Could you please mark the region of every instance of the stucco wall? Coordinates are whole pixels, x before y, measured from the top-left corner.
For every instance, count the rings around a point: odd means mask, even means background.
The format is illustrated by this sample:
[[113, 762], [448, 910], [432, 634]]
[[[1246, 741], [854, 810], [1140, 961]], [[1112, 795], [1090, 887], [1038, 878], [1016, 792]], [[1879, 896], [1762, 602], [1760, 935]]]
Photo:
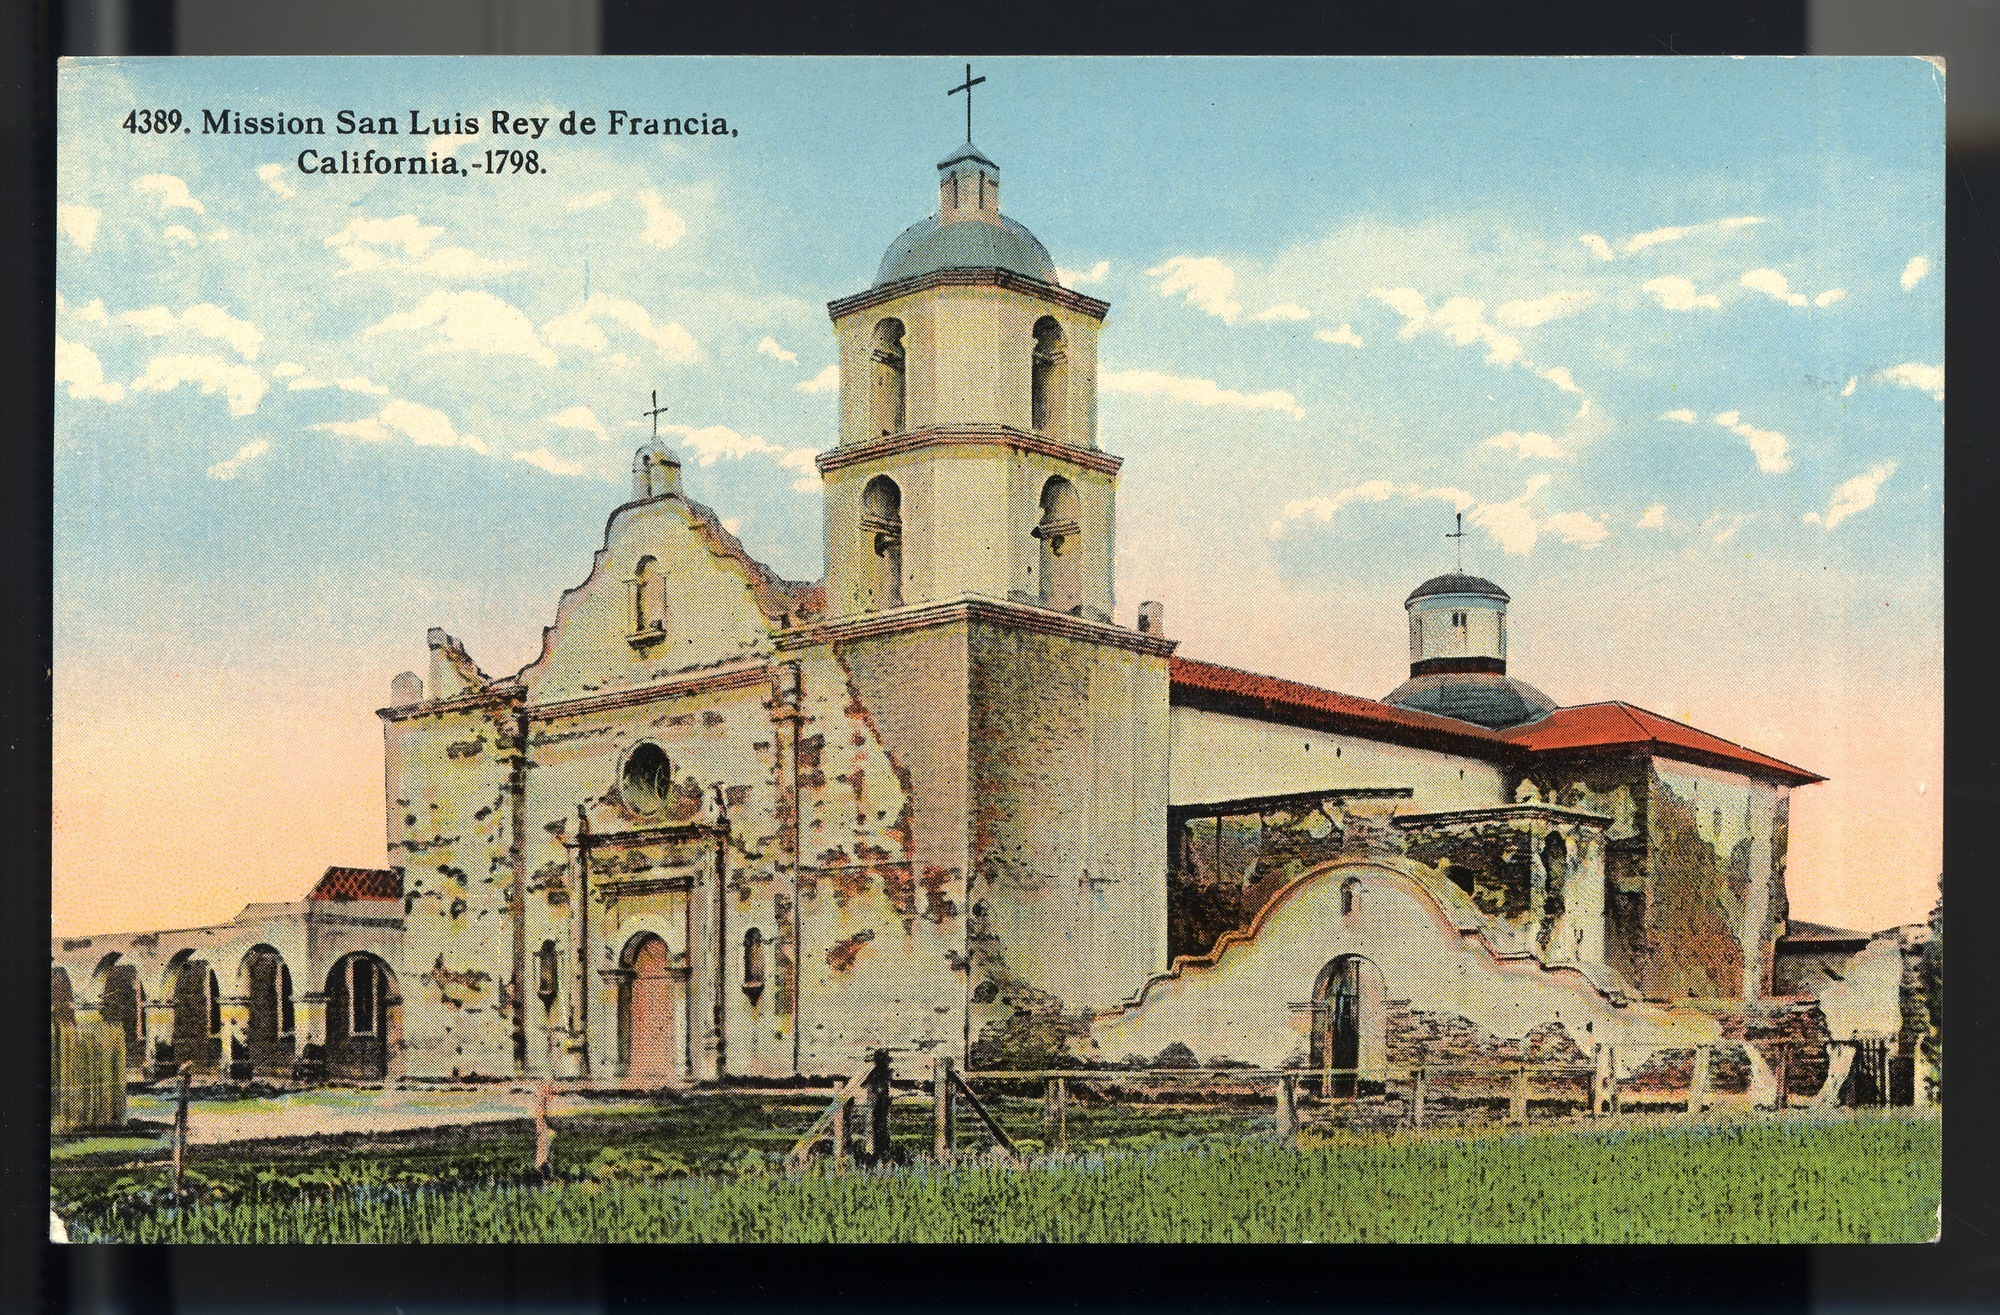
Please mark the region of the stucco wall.
[[1335, 788], [1410, 787], [1413, 792], [1406, 811], [1438, 811], [1509, 803], [1500, 766], [1472, 758], [1176, 705], [1170, 717], [1170, 803], [1177, 805]]

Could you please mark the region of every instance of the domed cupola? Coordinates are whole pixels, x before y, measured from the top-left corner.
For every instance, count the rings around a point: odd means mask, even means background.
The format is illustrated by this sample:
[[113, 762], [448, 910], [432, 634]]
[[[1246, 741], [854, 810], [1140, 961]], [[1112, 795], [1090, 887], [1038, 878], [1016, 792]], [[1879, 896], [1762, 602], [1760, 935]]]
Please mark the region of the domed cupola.
[[1056, 267], [1044, 246], [1028, 229], [999, 212], [999, 167], [968, 140], [939, 163], [939, 212], [905, 230], [889, 247], [879, 266], [874, 286], [880, 287], [947, 269], [1000, 269], [1050, 284], [1057, 284]]
[[1558, 706], [1539, 690], [1506, 674], [1506, 592], [1490, 580], [1454, 571], [1423, 582], [1406, 598], [1410, 641], [1410, 678], [1386, 696], [1383, 702], [1498, 729], [1534, 721]]

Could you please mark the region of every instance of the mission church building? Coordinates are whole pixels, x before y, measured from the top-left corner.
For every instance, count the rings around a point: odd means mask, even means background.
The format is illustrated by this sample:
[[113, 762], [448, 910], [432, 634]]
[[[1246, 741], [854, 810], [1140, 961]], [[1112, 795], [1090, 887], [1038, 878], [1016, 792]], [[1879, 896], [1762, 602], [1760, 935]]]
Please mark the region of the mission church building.
[[[853, 1072], [873, 1047], [947, 1056], [970, 1068], [1126, 1063], [1133, 1056], [1384, 1071], [1407, 1063], [1613, 1055], [1622, 1073], [1712, 1046], [1718, 1094], [1770, 1092], [1774, 1042], [1806, 1043], [1784, 1080], [1809, 1095], [1828, 1073], [1826, 1040], [1896, 1026], [1894, 1004], [1825, 976], [1817, 996], [1785, 974], [1787, 795], [1814, 774], [1623, 702], [1563, 708], [1508, 673], [1505, 591], [1461, 572], [1426, 581], [1408, 597], [1411, 678], [1380, 702], [1183, 658], [1156, 602], [1119, 612], [1114, 577], [1118, 459], [1099, 443], [1096, 346], [1109, 306], [1063, 287], [1041, 242], [1001, 210], [999, 168], [968, 142], [939, 164], [937, 211], [893, 240], [870, 287], [829, 305], [839, 356], [839, 435], [818, 461], [825, 489], [825, 580], [780, 579], [686, 492], [680, 462], [655, 439], [636, 453], [629, 499], [612, 511], [586, 581], [561, 597], [536, 658], [514, 675], [489, 676], [450, 634], [430, 631], [428, 671], [397, 676], [380, 716], [385, 734], [387, 858], [373, 892], [402, 927], [381, 958], [380, 1073], [427, 1078], [537, 1074], [639, 1086]], [[327, 1044], [324, 1017], [352, 1013], [353, 982], [316, 980], [298, 1045]], [[94, 981], [110, 937], [56, 953], [75, 982]]]

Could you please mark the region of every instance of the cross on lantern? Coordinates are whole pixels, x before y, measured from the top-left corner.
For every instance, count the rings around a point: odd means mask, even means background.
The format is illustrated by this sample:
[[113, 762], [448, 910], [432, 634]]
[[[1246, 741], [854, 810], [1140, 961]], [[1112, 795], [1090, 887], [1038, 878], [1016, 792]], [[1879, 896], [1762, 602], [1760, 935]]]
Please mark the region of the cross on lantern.
[[1463, 512], [1455, 513], [1456, 528], [1454, 532], [1448, 533], [1443, 537], [1456, 541], [1457, 555], [1457, 568], [1462, 574], [1463, 568], [1463, 549], [1462, 540], [1465, 535], [1463, 528]]
[[653, 422], [653, 439], [657, 442], [659, 436], [658, 429], [659, 416], [665, 413], [669, 409], [658, 402], [657, 391], [655, 388], [651, 393], [652, 408], [641, 414], [651, 417]]
[[988, 80], [983, 75], [977, 78], [973, 78], [971, 68], [968, 62], [965, 73], [966, 81], [948, 91], [947, 95], [954, 95], [964, 91], [966, 95], [966, 140], [969, 145], [972, 141], [972, 88]]

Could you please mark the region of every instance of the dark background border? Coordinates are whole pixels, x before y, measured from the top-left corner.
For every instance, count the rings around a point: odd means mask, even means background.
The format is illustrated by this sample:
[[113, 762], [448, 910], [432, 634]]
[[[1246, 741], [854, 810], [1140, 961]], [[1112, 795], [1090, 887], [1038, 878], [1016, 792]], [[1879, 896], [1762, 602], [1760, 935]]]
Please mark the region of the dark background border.
[[[925, 1309], [971, 1312], [1093, 1307], [1131, 1311], [1739, 1309], [1743, 1311], [1989, 1309], [2000, 1292], [2000, 1212], [1995, 1209], [1990, 1057], [1983, 1053], [1992, 974], [1984, 953], [1961, 936], [1951, 972], [1954, 1038], [1943, 1241], [1932, 1247], [1780, 1248], [768, 1248], [528, 1247], [234, 1248], [46, 1247], [42, 964], [48, 915], [49, 595], [54, 259], [53, 56], [64, 52], [433, 52], [549, 48], [424, 25], [423, 0], [240, 4], [217, 47], [214, 3], [149, 4], [139, 0], [37, 0], [0, 31], [0, 247], [11, 255], [5, 326], [0, 542], [13, 569], [0, 575], [0, 602], [14, 632], [0, 655], [0, 825], [12, 843], [0, 1012], [10, 1043], [0, 1064], [1, 1311], [503, 1311]], [[1808, 3], [1431, 0], [1267, 8], [1125, 1], [1083, 11], [1034, 6], [665, 3], [601, 0], [595, 34], [604, 53], [926, 53], [950, 61], [985, 54], [1788, 54], [1808, 50]], [[1993, 306], [2000, 301], [2000, 131], [1961, 134], [1955, 116], [1948, 159], [1947, 644], [1947, 867], [1962, 875], [1952, 891], [1953, 926], [1984, 930], [1994, 912], [1980, 824], [1998, 801], [1989, 622], [1995, 426]], [[1879, 44], [1844, 48], [1904, 54], [1893, 28]], [[1940, 14], [1974, 0], [1930, 0]]]

